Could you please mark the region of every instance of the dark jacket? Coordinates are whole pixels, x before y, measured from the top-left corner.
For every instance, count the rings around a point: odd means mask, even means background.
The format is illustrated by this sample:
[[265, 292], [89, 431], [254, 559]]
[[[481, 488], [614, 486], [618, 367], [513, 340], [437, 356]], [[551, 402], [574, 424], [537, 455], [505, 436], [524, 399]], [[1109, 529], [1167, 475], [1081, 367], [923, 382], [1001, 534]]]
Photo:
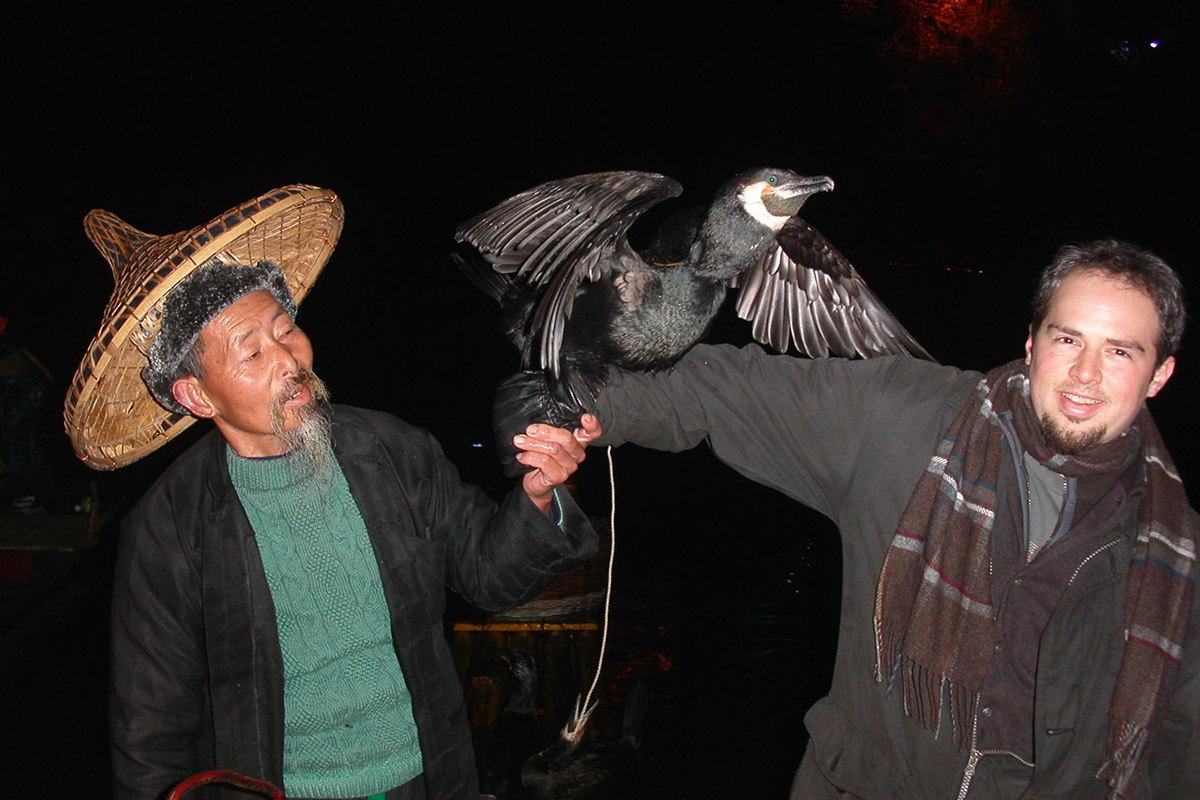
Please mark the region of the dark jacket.
[[[697, 347], [671, 371], [656, 375], [617, 373], [594, 407], [606, 433], [600, 444], [632, 443], [675, 452], [708, 441], [717, 457], [746, 476], [823, 513], [840, 527], [844, 556], [839, 639], [832, 686], [804, 717], [811, 738], [792, 793], [795, 798], [917, 799], [1039, 797], [1092, 799], [1105, 797], [1107, 786], [1095, 779], [1105, 742], [1106, 714], [1122, 650], [1124, 593], [1133, 545], [1138, 492], [1105, 525], [1103, 547], [1083, 558], [1046, 624], [1038, 656], [1034, 716], [1035, 768], [1020, 775], [1015, 792], [1004, 772], [1012, 757], [959, 752], [945, 734], [937, 738], [903, 712], [898, 690], [889, 697], [873, 678], [875, 655], [873, 615], [876, 586], [883, 558], [917, 481], [942, 437], [981, 375], [907, 358], [883, 358], [859, 361], [768, 356], [758, 348]], [[1178, 684], [1149, 759], [1150, 780], [1142, 782], [1142, 796], [1160, 798], [1200, 797], [1200, 611], [1192, 610]], [[999, 497], [1008, 497], [1015, 487], [1001, 485]]]
[[[215, 431], [184, 453], [144, 496], [123, 522], [114, 587], [110, 716], [116, 798], [154, 798], [191, 773], [214, 768], [229, 769], [282, 786], [283, 732], [283, 666], [271, 597], [252, 530], [227, 473], [225, 440]], [[397, 655], [412, 696], [429, 798], [478, 798], [478, 788], [462, 692], [443, 629], [446, 585], [485, 610], [503, 610], [535, 596], [557, 574], [581, 564], [596, 551], [596, 533], [566, 492], [559, 492], [564, 517], [561, 529], [539, 512], [517, 488], [498, 506], [475, 487], [464, 485], [430, 434], [383, 413], [336, 407], [333, 428], [334, 451], [362, 515], [378, 560]]]

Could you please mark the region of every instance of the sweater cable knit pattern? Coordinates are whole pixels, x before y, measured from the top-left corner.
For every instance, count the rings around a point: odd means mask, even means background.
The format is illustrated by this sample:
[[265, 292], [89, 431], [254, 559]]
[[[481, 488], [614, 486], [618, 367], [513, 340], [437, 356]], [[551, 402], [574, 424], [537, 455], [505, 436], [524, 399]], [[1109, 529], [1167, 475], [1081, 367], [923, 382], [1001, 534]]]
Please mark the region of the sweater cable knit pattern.
[[422, 763], [410, 696], [394, 650], [386, 603], [376, 561], [364, 522], [335, 458], [320, 476], [299, 478], [288, 456], [258, 459], [240, 457], [228, 450], [229, 474], [255, 533], [275, 609], [284, 666], [284, 785], [289, 797], [362, 797], [400, 785], [422, 773]]

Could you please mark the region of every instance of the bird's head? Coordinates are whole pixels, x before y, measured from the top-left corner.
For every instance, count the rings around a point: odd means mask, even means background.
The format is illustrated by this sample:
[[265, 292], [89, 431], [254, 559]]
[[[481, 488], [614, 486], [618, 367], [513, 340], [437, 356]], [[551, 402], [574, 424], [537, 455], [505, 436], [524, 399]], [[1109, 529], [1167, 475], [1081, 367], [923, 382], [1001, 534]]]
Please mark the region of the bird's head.
[[772, 168], [759, 168], [741, 174], [733, 179], [731, 187], [742, 206], [751, 217], [774, 231], [780, 231], [789, 218], [797, 214], [809, 196], [822, 191], [831, 191], [834, 187], [834, 181], [826, 176], [801, 176], [789, 170]]
[[517, 648], [498, 650], [495, 655], [505, 663], [514, 679], [522, 686], [531, 687], [537, 682], [537, 670], [536, 663], [528, 652]]

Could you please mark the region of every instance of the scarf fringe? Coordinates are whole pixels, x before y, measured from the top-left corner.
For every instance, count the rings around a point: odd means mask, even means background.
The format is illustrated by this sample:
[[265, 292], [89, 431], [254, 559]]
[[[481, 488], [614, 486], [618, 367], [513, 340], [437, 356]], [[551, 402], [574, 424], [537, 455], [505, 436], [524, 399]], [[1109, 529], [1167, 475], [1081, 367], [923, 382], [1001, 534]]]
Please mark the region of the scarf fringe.
[[1107, 800], [1126, 800], [1133, 795], [1128, 793], [1133, 784], [1141, 758], [1149, 741], [1149, 730], [1144, 726], [1127, 721], [1111, 722], [1106, 751], [1109, 755], [1095, 776], [1099, 779], [1107, 781], [1111, 790]]
[[973, 720], [978, 701], [978, 694], [939, 673], [934, 673], [915, 661], [897, 652], [886, 691], [889, 696], [898, 678], [900, 684], [903, 707], [906, 715], [916, 720], [933, 733], [936, 740], [939, 736], [943, 714], [950, 721], [952, 741], [960, 752], [969, 746], [973, 729]]

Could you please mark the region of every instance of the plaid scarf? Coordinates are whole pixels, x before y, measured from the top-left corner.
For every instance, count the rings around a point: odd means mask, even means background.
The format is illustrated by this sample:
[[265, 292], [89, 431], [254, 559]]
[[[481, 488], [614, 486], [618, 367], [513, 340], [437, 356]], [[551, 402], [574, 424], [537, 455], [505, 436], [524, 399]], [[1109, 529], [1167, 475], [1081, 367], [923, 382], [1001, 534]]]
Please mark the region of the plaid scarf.
[[970, 743], [976, 707], [992, 651], [995, 610], [990, 577], [991, 537], [997, 505], [996, 489], [1006, 441], [997, 416], [1010, 411], [1020, 444], [1044, 465], [1063, 474], [1081, 476], [1116, 470], [1140, 441], [1147, 490], [1138, 510], [1138, 531], [1125, 592], [1125, 647], [1110, 707], [1104, 762], [1096, 777], [1108, 781], [1112, 800], [1127, 798], [1179, 668], [1195, 577], [1197, 533], [1182, 483], [1148, 411], [1143, 407], [1133, 424], [1137, 436], [1123, 436], [1073, 457], [1053, 453], [1044, 441], [1029, 400], [1028, 369], [1018, 360], [987, 373], [946, 433], [914, 491], [885, 558], [877, 587], [875, 617], [877, 654], [876, 681], [902, 687], [905, 712], [937, 734], [945, 701], [956, 744], [962, 750]]

